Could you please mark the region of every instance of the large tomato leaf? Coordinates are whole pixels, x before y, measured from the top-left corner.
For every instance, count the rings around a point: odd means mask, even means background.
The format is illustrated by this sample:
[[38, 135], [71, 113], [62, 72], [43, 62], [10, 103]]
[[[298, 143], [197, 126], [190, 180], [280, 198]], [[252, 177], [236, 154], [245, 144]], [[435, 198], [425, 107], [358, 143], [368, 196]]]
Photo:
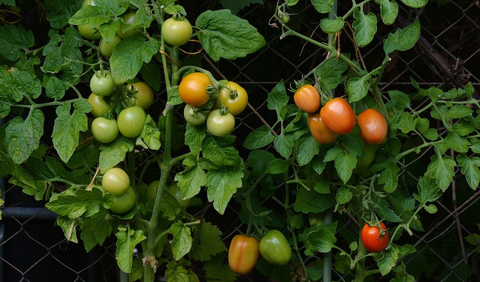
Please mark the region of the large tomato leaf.
[[173, 257], [177, 261], [187, 254], [191, 249], [193, 240], [191, 235], [191, 231], [189, 227], [185, 225], [182, 221], [177, 221], [176, 223], [172, 224], [168, 232], [173, 235], [173, 240], [171, 241], [171, 245]]
[[244, 175], [243, 170], [243, 162], [241, 161], [240, 166], [234, 167], [228, 166], [223, 166], [217, 169], [210, 169], [207, 174], [207, 196], [209, 201], [212, 202], [215, 209], [218, 213], [223, 214], [231, 198], [238, 188], [242, 186], [242, 179]]
[[377, 31], [377, 20], [376, 15], [370, 12], [366, 15], [364, 14], [363, 9], [355, 9], [354, 16], [355, 20], [352, 25], [355, 32], [354, 37], [356, 42], [359, 47], [363, 47], [369, 44], [373, 39]]
[[9, 123], [6, 129], [6, 143], [8, 154], [16, 164], [20, 164], [27, 160], [32, 153], [34, 151], [39, 147], [40, 139], [43, 135], [44, 131], [44, 120], [45, 118], [41, 110], [36, 109], [24, 120], [20, 117], [13, 118]]
[[133, 252], [135, 247], [141, 242], [146, 239], [145, 234], [144, 236], [143, 231], [130, 229], [130, 227], [127, 223], [127, 225], [118, 227], [118, 232], [115, 234], [118, 240], [117, 239], [116, 247], [117, 247], [115, 256], [119, 267], [122, 271], [126, 273], [130, 273], [132, 269], [133, 261]]
[[202, 262], [210, 260], [212, 256], [227, 250], [224, 243], [222, 242], [221, 237], [222, 233], [218, 227], [204, 220], [203, 219], [200, 228], [195, 229], [194, 236], [196, 239], [196, 245], [193, 249], [193, 259]]
[[420, 37], [420, 24], [419, 19], [410, 25], [402, 29], [398, 29], [395, 33], [391, 33], [384, 41], [383, 47], [384, 51], [387, 56], [391, 54], [394, 50], [402, 51], [406, 51], [414, 47], [414, 46]]

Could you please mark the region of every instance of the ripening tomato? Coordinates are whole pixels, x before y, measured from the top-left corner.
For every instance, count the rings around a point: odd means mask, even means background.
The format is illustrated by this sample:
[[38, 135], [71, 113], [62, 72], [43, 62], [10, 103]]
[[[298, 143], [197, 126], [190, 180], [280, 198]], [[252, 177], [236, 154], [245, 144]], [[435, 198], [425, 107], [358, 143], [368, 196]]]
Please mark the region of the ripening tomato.
[[146, 110], [153, 104], [154, 100], [154, 93], [152, 88], [146, 83], [142, 81], [133, 83], [126, 85], [127, 89], [134, 92], [134, 97], [130, 98], [133, 105], [139, 106]]
[[216, 108], [216, 110], [211, 111], [207, 118], [207, 129], [212, 135], [217, 136], [222, 136], [227, 135], [231, 133], [235, 126], [235, 119], [232, 114], [228, 113], [223, 115], [220, 110]]
[[185, 44], [189, 41], [191, 37], [193, 32], [192, 27], [190, 23], [187, 19], [178, 20], [172, 17], [166, 20], [165, 20], [162, 26], [162, 37], [168, 44], [176, 46], [180, 46]]
[[135, 17], [136, 12], [134, 10], [127, 12], [120, 17], [123, 19], [123, 23], [121, 23], [118, 30], [117, 29], [117, 34], [120, 38], [124, 39], [136, 33], [137, 33], [136, 27], [135, 27], [124, 32], [125, 26], [133, 24]]
[[199, 72], [195, 72], [187, 75], [183, 78], [179, 85], [178, 90], [179, 95], [182, 100], [187, 104], [195, 107], [199, 107], [205, 104], [210, 98], [210, 96], [207, 92], [207, 86], [211, 85], [212, 83], [210, 79], [206, 74]]
[[228, 256], [228, 260], [231, 270], [240, 275], [245, 275], [252, 271], [257, 261], [259, 252], [259, 242], [257, 238], [240, 235], [236, 235], [232, 240], [229, 247]]
[[109, 106], [102, 96], [95, 95], [94, 93], [91, 93], [87, 99], [91, 106], [92, 106], [92, 110], [91, 112], [93, 116], [97, 117], [102, 116], [108, 112], [109, 108]]
[[304, 85], [297, 90], [294, 95], [294, 101], [298, 108], [299, 108], [303, 111], [309, 113], [313, 113], [318, 110], [319, 107], [321, 102], [319, 93], [315, 87], [311, 85]]
[[126, 192], [126, 191], [130, 185], [130, 179], [127, 173], [123, 169], [114, 167], [108, 170], [103, 176], [102, 181], [102, 185], [104, 189], [108, 192], [112, 193], [113, 195], [117, 196], [121, 195]]
[[100, 42], [99, 48], [102, 55], [103, 55], [108, 58], [109, 57], [113, 54], [114, 47], [119, 44], [122, 40], [119, 36], [116, 35], [109, 40], [111, 41], [106, 42], [103, 38]]
[[111, 211], [118, 214], [122, 214], [127, 212], [128, 211], [135, 205], [136, 201], [136, 196], [135, 191], [130, 185], [124, 194], [117, 196], [114, 197], [114, 204], [108, 209]]
[[388, 131], [388, 127], [387, 122], [384, 116], [374, 109], [370, 108], [359, 114], [357, 120], [360, 127], [360, 132], [363, 139], [365, 143], [370, 144], [381, 144], [386, 138]]
[[340, 97], [338, 97], [329, 101], [321, 108], [320, 115], [323, 121], [328, 128], [334, 132], [338, 134], [346, 134], [351, 132], [354, 127], [356, 123], [355, 114], [352, 108], [346, 100]]
[[139, 136], [143, 130], [144, 125], [146, 120], [146, 114], [144, 109], [138, 106], [134, 106], [129, 108], [123, 109], [120, 113], [117, 118], [117, 122], [120, 133], [124, 136], [130, 138], [135, 138]]
[[319, 113], [312, 113], [314, 114], [309, 114], [307, 118], [307, 122], [311, 133], [315, 140], [321, 144], [327, 144], [332, 142], [335, 141], [338, 136], [338, 134], [330, 130], [324, 123], [321, 118]]
[[375, 253], [380, 252], [385, 249], [388, 245], [389, 241], [389, 234], [385, 225], [383, 222], [380, 222], [380, 227], [381, 225], [382, 233], [379, 227], [375, 226], [370, 226], [367, 222], [363, 227], [361, 233], [361, 240], [367, 251]]
[[119, 133], [117, 123], [115, 119], [107, 119], [102, 117], [98, 117], [93, 120], [91, 127], [92, 134], [96, 140], [102, 143], [109, 143], [116, 139]]
[[291, 248], [285, 236], [280, 231], [276, 230], [270, 230], [260, 241], [259, 247], [259, 251], [263, 258], [268, 262], [275, 265], [286, 265], [290, 261], [292, 254]]
[[115, 86], [112, 75], [111, 75], [110, 71], [101, 70], [96, 72], [95, 72], [90, 81], [90, 88], [93, 93], [99, 96], [106, 96], [111, 94], [114, 90]]
[[[218, 98], [224, 107], [228, 107], [229, 113], [235, 116], [241, 113], [246, 107], [248, 103], [248, 95], [245, 89], [236, 83], [229, 80], [225, 85], [226, 87], [222, 88], [218, 94]], [[229, 88], [232, 90], [230, 92]]]
[[199, 125], [204, 124], [207, 118], [207, 115], [201, 111], [195, 111], [193, 107], [192, 106], [187, 104], [184, 108], [184, 117], [186, 121], [190, 124], [195, 125]]

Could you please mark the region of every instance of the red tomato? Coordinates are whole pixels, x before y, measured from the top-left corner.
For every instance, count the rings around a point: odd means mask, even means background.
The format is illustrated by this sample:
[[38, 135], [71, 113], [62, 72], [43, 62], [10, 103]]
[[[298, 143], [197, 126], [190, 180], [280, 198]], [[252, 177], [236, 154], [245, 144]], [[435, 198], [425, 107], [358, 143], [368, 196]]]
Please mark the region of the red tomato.
[[231, 270], [240, 275], [245, 275], [249, 273], [254, 267], [258, 258], [259, 252], [259, 240], [255, 238], [242, 235], [236, 235], [232, 240], [230, 244], [228, 255], [228, 260]]
[[311, 133], [315, 140], [321, 144], [327, 144], [333, 142], [338, 136], [338, 134], [332, 131], [326, 126], [321, 117], [319, 113], [314, 113], [316, 114], [309, 114], [307, 118], [308, 125]]
[[309, 113], [313, 113], [319, 109], [320, 105], [320, 97], [319, 93], [315, 87], [311, 85], [304, 85], [297, 90], [294, 95], [294, 101], [297, 106], [303, 111]]
[[331, 100], [324, 105], [320, 111], [320, 115], [323, 121], [328, 128], [334, 132], [338, 134], [346, 134], [351, 132], [354, 127], [356, 122], [355, 115], [352, 108], [347, 101], [342, 98], [338, 97]]
[[365, 143], [370, 144], [381, 144], [385, 139], [387, 135], [388, 131], [388, 127], [387, 122], [384, 116], [374, 109], [368, 109], [363, 112], [359, 114], [357, 120], [361, 130], [360, 132], [363, 139]]
[[389, 235], [386, 226], [382, 221], [380, 224], [383, 234], [381, 234], [379, 227], [375, 226], [370, 226], [367, 222], [363, 227], [361, 233], [361, 240], [367, 251], [375, 253], [380, 252], [386, 248], [389, 242]]

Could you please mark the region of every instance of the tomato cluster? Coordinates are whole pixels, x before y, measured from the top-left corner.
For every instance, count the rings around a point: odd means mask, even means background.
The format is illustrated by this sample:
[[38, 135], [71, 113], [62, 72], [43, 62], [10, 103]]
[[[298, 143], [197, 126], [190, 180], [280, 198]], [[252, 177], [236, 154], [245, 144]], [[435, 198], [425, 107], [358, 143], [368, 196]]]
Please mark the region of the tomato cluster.
[[130, 184], [130, 179], [127, 173], [123, 170], [115, 167], [110, 169], [103, 175], [102, 180], [102, 186], [105, 191], [110, 193], [114, 195], [114, 204], [110, 207], [110, 211], [119, 214], [125, 213], [131, 209], [136, 203], [136, 195], [135, 191]]

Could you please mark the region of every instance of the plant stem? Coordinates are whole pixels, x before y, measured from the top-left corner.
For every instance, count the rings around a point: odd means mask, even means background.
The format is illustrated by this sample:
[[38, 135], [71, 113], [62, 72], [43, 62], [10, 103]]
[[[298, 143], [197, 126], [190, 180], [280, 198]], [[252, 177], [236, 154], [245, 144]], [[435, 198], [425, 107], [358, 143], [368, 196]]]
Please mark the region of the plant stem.
[[[363, 282], [366, 276], [365, 263], [365, 258], [366, 250], [362, 242], [361, 237], [361, 232], [359, 232], [358, 247], [357, 257], [362, 259], [357, 260], [355, 271], [356, 271], [355, 278], [354, 282]], [[361, 231], [361, 229], [364, 223], [363, 219], [360, 219], [360, 224], [359, 231]]]

